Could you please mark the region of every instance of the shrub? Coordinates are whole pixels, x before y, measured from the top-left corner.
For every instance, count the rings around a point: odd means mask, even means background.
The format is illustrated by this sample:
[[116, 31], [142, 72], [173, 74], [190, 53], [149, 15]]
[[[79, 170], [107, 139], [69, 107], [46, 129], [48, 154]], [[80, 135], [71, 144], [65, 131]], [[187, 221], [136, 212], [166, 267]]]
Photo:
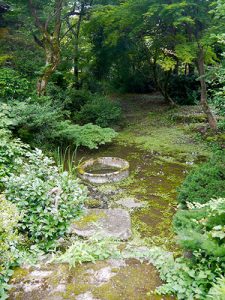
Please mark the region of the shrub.
[[55, 132], [55, 137], [65, 141], [69, 142], [75, 146], [77, 148], [81, 146], [88, 147], [86, 148], [93, 149], [97, 149], [99, 145], [102, 145], [106, 143], [111, 142], [113, 138], [115, 138], [117, 134], [113, 129], [109, 128], [102, 128], [96, 125], [91, 124], [87, 124], [83, 126], [76, 125], [72, 124], [68, 121], [64, 121], [66, 122], [61, 122], [58, 127], [58, 131]]
[[3, 178], [16, 170], [18, 170], [18, 168], [22, 163], [21, 157], [25, 155], [25, 151], [29, 148], [25, 145], [19, 140], [13, 139], [15, 140], [5, 137], [0, 139], [0, 190], [2, 190], [4, 186], [4, 182]]
[[174, 228], [178, 235], [178, 239], [179, 243], [185, 249], [193, 251], [197, 250], [201, 250], [204, 254], [215, 258], [219, 264], [220, 260], [221, 259], [225, 261], [225, 249], [224, 245], [225, 239], [225, 198], [220, 198], [215, 200], [212, 200], [204, 204], [189, 204], [189, 210], [178, 211], [174, 218]]
[[221, 276], [213, 286], [210, 290], [208, 295], [207, 300], [213, 299], [216, 300], [224, 300], [225, 294], [225, 277]]
[[61, 106], [57, 108], [53, 106], [49, 97], [41, 97], [38, 99], [32, 97], [28, 100], [23, 102], [15, 102], [11, 107], [11, 117], [14, 121], [14, 130], [23, 141], [28, 142], [32, 144], [39, 145], [48, 142], [52, 143], [55, 141], [51, 138], [55, 129], [57, 131], [58, 124], [65, 118], [61, 110]]
[[37, 149], [26, 154], [27, 158], [20, 171], [19, 175], [13, 174], [5, 178], [5, 182], [6, 188], [5, 193], [7, 200], [16, 204], [19, 210], [23, 213], [23, 218], [20, 222], [20, 231], [25, 232], [33, 243], [38, 243], [43, 249], [47, 250], [53, 246], [56, 239], [60, 238], [66, 231], [69, 225], [70, 221], [78, 216], [81, 210], [83, 201], [86, 197], [86, 190], [79, 184], [78, 180], [71, 178], [67, 172], [60, 173], [57, 167], [53, 165], [53, 161], [47, 157], [45, 157], [41, 151]]
[[75, 120], [79, 122], [80, 124], [91, 123], [95, 124], [102, 127], [109, 127], [114, 125], [120, 120], [121, 114], [121, 109], [118, 103], [114, 102], [103, 96], [93, 96], [92, 99], [82, 106], [80, 111], [75, 115]]
[[11, 203], [5, 199], [0, 195], [0, 299], [7, 299], [7, 290], [9, 289], [8, 280], [12, 272], [10, 269], [16, 260], [16, 256], [15, 249], [19, 240], [19, 236], [17, 230], [18, 223], [21, 217], [16, 207], [16, 205]]
[[197, 81], [197, 77], [192, 75], [172, 75], [169, 84], [169, 94], [174, 101], [179, 104], [184, 105], [192, 105], [197, 104], [200, 98], [200, 93], [199, 82]]
[[182, 207], [187, 207], [188, 202], [206, 203], [208, 201], [212, 198], [225, 197], [224, 181], [225, 179], [225, 150], [221, 150], [214, 154], [212, 158], [206, 163], [194, 170], [188, 175], [180, 189], [179, 188], [178, 201]]
[[40, 97], [37, 103], [33, 98], [25, 102], [16, 102], [11, 107], [10, 117], [13, 122], [12, 128], [16, 131], [20, 138], [26, 142], [28, 142], [35, 146], [43, 145], [44, 144], [49, 146], [54, 145], [67, 144], [67, 145], [71, 144], [77, 147], [82, 146], [87, 147], [91, 149], [96, 148], [100, 145], [111, 141], [116, 136], [116, 132], [112, 129], [108, 128], [102, 128], [96, 125], [88, 124], [81, 126], [73, 123], [69, 120], [65, 120], [65, 111], [63, 112], [60, 106], [56, 107], [53, 105], [49, 97]]
[[[194, 203], [196, 204], [189, 204], [189, 210], [179, 211], [176, 214], [174, 218], [174, 227], [178, 237], [178, 241], [182, 248], [189, 252], [190, 259], [181, 258], [182, 261], [192, 269], [187, 273], [192, 276], [192, 286], [196, 286], [195, 293], [201, 292], [198, 297], [194, 294], [192, 294], [192, 298], [180, 298], [183, 299], [205, 299], [210, 289], [220, 276], [225, 274], [225, 249], [224, 245], [225, 239], [225, 198], [218, 198], [220, 199], [212, 200], [204, 204]], [[187, 269], [184, 264], [183, 269], [186, 273]], [[176, 283], [180, 281], [181, 277], [176, 279]]]
[[17, 229], [18, 223], [21, 218], [21, 217], [17, 209], [16, 205], [8, 201], [1, 195], [0, 198], [0, 271], [2, 267], [11, 263], [14, 261], [14, 257], [13, 250], [18, 241], [18, 234]]
[[217, 279], [222, 269], [218, 268], [213, 270], [211, 268], [211, 261], [205, 258], [199, 259], [197, 254], [193, 256], [192, 260], [182, 257], [174, 259], [174, 258], [163, 251], [153, 249], [151, 254], [150, 261], [155, 265], [159, 272], [161, 278], [165, 283], [157, 289], [157, 293], [165, 295], [176, 295], [177, 299], [182, 300], [192, 300], [196, 299], [205, 300], [207, 296], [209, 290], [212, 285]]
[[2, 101], [6, 101], [14, 99], [22, 100], [26, 98], [27, 98], [30, 86], [28, 80], [20, 76], [20, 74], [16, 71], [12, 69], [8, 68], [1, 68], [0, 73], [0, 100]]
[[89, 101], [91, 101], [92, 97], [92, 94], [86, 90], [78, 90], [72, 89], [67, 92], [66, 100], [65, 98], [64, 103], [64, 109], [70, 112], [71, 116], [71, 119], [74, 119], [77, 112], [80, 111], [83, 106]]

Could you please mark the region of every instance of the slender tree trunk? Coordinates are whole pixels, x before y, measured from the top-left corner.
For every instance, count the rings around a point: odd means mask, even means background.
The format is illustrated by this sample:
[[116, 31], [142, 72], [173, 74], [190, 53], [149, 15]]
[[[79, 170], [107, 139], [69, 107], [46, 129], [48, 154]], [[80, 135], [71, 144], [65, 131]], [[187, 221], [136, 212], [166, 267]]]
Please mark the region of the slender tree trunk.
[[199, 54], [197, 60], [197, 65], [200, 78], [201, 90], [201, 104], [204, 112], [207, 116], [208, 121], [211, 129], [215, 131], [217, 130], [217, 123], [216, 119], [209, 106], [207, 100], [207, 88], [205, 79], [205, 75], [204, 56], [204, 50], [202, 46], [199, 46]]
[[45, 66], [43, 71], [37, 82], [37, 92], [39, 96], [44, 95], [46, 94], [46, 90], [48, 82], [52, 75], [55, 71], [60, 61], [60, 49], [59, 45], [57, 41], [53, 41], [55, 39], [48, 36], [44, 42], [43, 41], [45, 53]]
[[155, 84], [158, 89], [164, 98], [167, 104], [168, 103], [170, 105], [175, 106], [175, 103], [169, 95], [168, 93], [168, 89], [169, 77], [171, 72], [167, 72], [164, 83], [162, 86], [159, 79], [158, 80], [157, 68], [157, 64], [155, 59], [153, 66], [153, 72]]
[[79, 17], [77, 22], [76, 31], [72, 33], [74, 33], [75, 42], [74, 49], [74, 85], [76, 89], [78, 89], [80, 88], [79, 75], [79, 41], [81, 25], [83, 18], [83, 17], [85, 13], [85, 2], [82, 2]]
[[79, 76], [79, 49], [78, 40], [77, 40], [74, 51], [75, 52], [74, 55], [74, 86], [76, 90], [77, 88], [77, 91], [80, 87]]

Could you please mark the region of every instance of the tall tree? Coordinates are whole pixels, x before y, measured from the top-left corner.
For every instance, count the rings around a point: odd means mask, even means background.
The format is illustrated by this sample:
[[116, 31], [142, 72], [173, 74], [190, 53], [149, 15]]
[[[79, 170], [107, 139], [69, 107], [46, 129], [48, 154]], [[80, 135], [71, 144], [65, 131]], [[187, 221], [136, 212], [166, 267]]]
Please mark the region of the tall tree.
[[37, 28], [39, 33], [39, 37], [34, 35], [36, 42], [44, 49], [45, 55], [45, 66], [42, 71], [37, 83], [37, 92], [39, 96], [45, 94], [47, 85], [50, 78], [56, 69], [60, 61], [60, 35], [62, 22], [62, 18], [63, 0], [54, 0], [53, 6], [48, 6], [49, 12], [47, 16], [43, 16], [43, 12], [44, 6], [40, 7], [38, 3], [33, 1], [34, 0], [29, 0], [29, 7], [35, 23], [36, 28]]
[[201, 104], [205, 113], [207, 116], [210, 127], [214, 130], [217, 130], [217, 122], [215, 117], [209, 106], [208, 101], [207, 90], [207, 86], [205, 78], [205, 66], [207, 55], [215, 56], [215, 54], [212, 50], [209, 37], [210, 37], [209, 33], [212, 28], [214, 24], [214, 20], [210, 12], [212, 8], [211, 5], [216, 2], [212, 1], [192, 0], [187, 0], [187, 12], [193, 21], [193, 22], [186, 23], [186, 33], [188, 38], [188, 42], [194, 43], [196, 46], [196, 65], [198, 70], [201, 87]]
[[74, 49], [73, 54], [73, 60], [74, 80], [74, 87], [77, 89], [81, 88], [80, 87], [79, 74], [79, 44], [80, 34], [82, 22], [85, 17], [88, 13], [93, 4], [94, 0], [82, 0], [78, 1], [74, 1], [72, 7], [64, 17], [66, 21], [68, 28], [66, 34], [71, 31], [73, 38]]

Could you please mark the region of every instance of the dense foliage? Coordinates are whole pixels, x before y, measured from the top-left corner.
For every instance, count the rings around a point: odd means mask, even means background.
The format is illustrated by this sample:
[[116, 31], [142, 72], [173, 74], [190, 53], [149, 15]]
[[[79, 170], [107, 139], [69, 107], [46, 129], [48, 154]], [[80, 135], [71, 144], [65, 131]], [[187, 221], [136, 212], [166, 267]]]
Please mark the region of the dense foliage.
[[210, 161], [195, 169], [190, 173], [180, 189], [178, 199], [184, 209], [179, 209], [175, 215], [174, 220], [174, 229], [177, 235], [177, 241], [185, 253], [184, 257], [177, 258], [166, 262], [158, 256], [155, 263], [159, 269], [163, 280], [167, 283], [158, 290], [162, 293], [169, 293], [176, 294], [179, 299], [212, 299], [213, 294], [218, 299], [223, 299], [224, 282], [220, 277], [224, 276], [225, 264], [225, 250], [224, 246], [225, 236], [225, 221], [224, 176], [224, 150], [214, 154]]
[[30, 86], [29, 82], [26, 78], [22, 78], [19, 73], [11, 68], [1, 68], [0, 71], [0, 100], [5, 102], [10, 100], [17, 99], [22, 100], [26, 98], [28, 94]]
[[204, 204], [189, 204], [189, 210], [179, 211], [176, 215], [174, 221], [175, 230], [177, 231], [178, 235], [178, 239], [183, 248], [193, 251], [198, 250], [202, 251], [208, 256], [214, 257], [215, 261], [219, 264], [220, 260], [223, 261], [225, 256], [224, 240], [225, 236], [225, 202], [224, 198], [220, 198], [215, 200], [211, 200]]
[[5, 178], [5, 193], [6, 199], [16, 204], [23, 215], [23, 218], [20, 223], [20, 231], [27, 234], [31, 242], [40, 244], [47, 249], [51, 247], [53, 242], [64, 235], [68, 227], [70, 220], [77, 217], [81, 210], [83, 202], [86, 196], [84, 188], [66, 172], [60, 173], [57, 167], [53, 165], [53, 161], [47, 157], [39, 150], [26, 153], [26, 159], [23, 163], [18, 174], [12, 174]]
[[200, 203], [205, 203], [212, 199], [212, 198], [225, 197], [224, 183], [225, 177], [225, 151], [221, 150], [216, 153], [207, 163], [202, 164], [202, 166], [198, 168], [193, 170], [186, 178], [179, 190], [178, 201], [183, 207], [187, 207], [187, 204], [195, 202]]
[[121, 112], [120, 106], [116, 103], [115, 103], [104, 97], [94, 96], [94, 97], [82, 106], [80, 110], [75, 117], [75, 118], [78, 122], [82, 124], [87, 123], [92, 123], [98, 125], [102, 127], [107, 127], [115, 125], [120, 120]]
[[9, 289], [8, 281], [10, 276], [13, 274], [11, 269], [13, 266], [17, 257], [16, 249], [17, 245], [20, 241], [21, 237], [19, 237], [18, 230], [18, 223], [21, 219], [21, 216], [15, 204], [13, 204], [5, 199], [0, 195], [0, 299], [6, 299], [6, 293], [5, 291]]
[[1, 138], [0, 143], [0, 189], [1, 191], [4, 185], [3, 178], [11, 173], [16, 170], [21, 163], [21, 157], [24, 156], [27, 149], [27, 147], [18, 140], [10, 140], [12, 139], [5, 137], [7, 138]]

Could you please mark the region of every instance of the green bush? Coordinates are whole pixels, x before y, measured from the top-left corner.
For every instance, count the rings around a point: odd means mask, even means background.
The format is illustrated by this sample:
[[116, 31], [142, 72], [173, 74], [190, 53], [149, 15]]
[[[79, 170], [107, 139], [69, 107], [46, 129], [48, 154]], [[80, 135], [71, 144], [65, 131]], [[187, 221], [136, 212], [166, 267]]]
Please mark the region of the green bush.
[[58, 131], [55, 131], [55, 137], [57, 140], [57, 137], [62, 140], [66, 141], [75, 146], [75, 148], [82, 146], [86, 147], [90, 149], [97, 149], [99, 145], [102, 145], [106, 143], [111, 142], [113, 138], [114, 138], [118, 135], [117, 134], [113, 129], [109, 128], [102, 128], [96, 125], [91, 124], [87, 124], [83, 126], [76, 125], [72, 124], [68, 121], [65, 121], [60, 123], [58, 127]]
[[35, 97], [26, 101], [20, 102], [15, 102], [11, 107], [11, 117], [14, 121], [13, 128], [14, 126], [14, 132], [24, 141], [36, 145], [47, 143], [47, 140], [50, 144], [55, 142], [52, 138], [52, 133], [56, 130], [58, 125], [64, 118], [63, 112], [61, 111], [61, 107], [57, 108], [53, 106], [49, 97], [41, 97], [37, 99]]
[[92, 123], [102, 127], [109, 127], [115, 125], [120, 120], [121, 114], [121, 109], [118, 103], [114, 102], [103, 96], [101, 96], [95, 95], [94, 97], [81, 107], [80, 111], [75, 115], [75, 120], [81, 124]]
[[30, 85], [27, 79], [24, 78], [20, 76], [20, 74], [16, 71], [12, 69], [8, 68], [1, 68], [0, 71], [0, 100], [5, 102], [9, 100], [15, 99], [22, 100], [28, 97], [29, 93]]
[[212, 158], [208, 162], [203, 164], [199, 167], [191, 172], [187, 177], [179, 190], [178, 198], [178, 202], [180, 203], [182, 207], [187, 207], [187, 202], [194, 203], [192, 202], [203, 203], [207, 203], [210, 199], [220, 197], [225, 197], [224, 181], [225, 179], [225, 150], [221, 150], [214, 154]]
[[67, 172], [60, 173], [57, 167], [53, 165], [53, 161], [44, 155], [40, 150], [36, 149], [35, 151], [25, 153], [27, 157], [20, 170], [19, 174], [12, 174], [5, 178], [5, 193], [6, 199], [16, 204], [19, 210], [24, 215], [20, 223], [20, 231], [27, 234], [31, 242], [39, 244], [45, 251], [51, 248], [55, 241], [64, 235], [70, 223], [70, 221], [78, 216], [81, 210], [83, 202], [86, 197], [86, 190], [80, 185], [78, 180], [73, 179]]
[[159, 272], [160, 276], [164, 283], [163, 285], [157, 288], [157, 292], [162, 295], [175, 295], [176, 299], [183, 300], [192, 300], [196, 299], [205, 300], [207, 296], [209, 290], [213, 284], [221, 274], [222, 270], [220, 267], [213, 269], [211, 268], [212, 262], [207, 258], [202, 257], [194, 253], [192, 260], [183, 257], [175, 258], [175, 259], [170, 255], [164, 251], [155, 249], [152, 249], [151, 252], [150, 261], [155, 265]]
[[193, 105], [198, 103], [200, 99], [200, 88], [199, 83], [196, 76], [192, 75], [187, 76], [183, 75], [172, 75], [170, 79], [169, 86], [169, 94], [174, 101], [179, 104], [184, 105]]
[[31, 99], [25, 102], [16, 102], [11, 107], [10, 119], [13, 120], [12, 125], [13, 131], [24, 141], [36, 146], [43, 145], [44, 144], [48, 146], [55, 145], [73, 145], [76, 147], [83, 146], [91, 149], [96, 148], [100, 145], [111, 141], [116, 136], [116, 132], [112, 129], [108, 128], [102, 128], [96, 125], [88, 124], [81, 126], [73, 123], [69, 120], [66, 120], [65, 111], [63, 112], [60, 106], [56, 107], [53, 105], [49, 97], [40, 97], [38, 102]]
[[29, 147], [25, 145], [19, 140], [13, 139], [15, 140], [5, 137], [0, 139], [0, 191], [4, 188], [4, 183], [3, 178], [16, 170], [18, 170], [18, 168], [22, 163], [21, 157], [25, 155], [26, 151]]
[[221, 258], [225, 262], [225, 249], [224, 245], [225, 239], [225, 198], [221, 198], [214, 200], [212, 200], [204, 204], [189, 204], [189, 210], [181, 210], [177, 212], [174, 218], [174, 227], [178, 237], [179, 244], [185, 249], [193, 251], [200, 250], [205, 254], [211, 257], [214, 257], [219, 262]]
[[19, 240], [19, 236], [17, 230], [18, 223], [21, 217], [17, 209], [15, 204], [11, 203], [0, 196], [0, 299], [7, 299], [7, 290], [9, 289], [8, 280], [12, 273], [11, 268], [14, 263], [16, 259], [16, 255], [15, 251], [17, 244]]
[[91, 101], [92, 95], [91, 93], [86, 90], [80, 90], [70, 89], [67, 93], [66, 98], [64, 101], [64, 108], [65, 110], [70, 112], [71, 116], [71, 119], [74, 119], [77, 112], [79, 112], [84, 105], [89, 101]]
[[[181, 210], [177, 212], [174, 218], [174, 227], [178, 237], [178, 242], [183, 249], [189, 253], [190, 259], [181, 258], [192, 268], [193, 272], [192, 280], [201, 292], [201, 296], [196, 297], [196, 299], [205, 299], [210, 289], [220, 276], [225, 275], [225, 198], [218, 198], [220, 199], [212, 200], [204, 204], [194, 203], [196, 204], [189, 204], [189, 210]], [[202, 280], [198, 282], [198, 278]], [[198, 277], [201, 273], [201, 278]], [[195, 299], [194, 294], [193, 295], [193, 299]]]
[[210, 290], [208, 295], [207, 300], [213, 299], [216, 300], [224, 300], [225, 296], [225, 277], [221, 276], [213, 286]]

